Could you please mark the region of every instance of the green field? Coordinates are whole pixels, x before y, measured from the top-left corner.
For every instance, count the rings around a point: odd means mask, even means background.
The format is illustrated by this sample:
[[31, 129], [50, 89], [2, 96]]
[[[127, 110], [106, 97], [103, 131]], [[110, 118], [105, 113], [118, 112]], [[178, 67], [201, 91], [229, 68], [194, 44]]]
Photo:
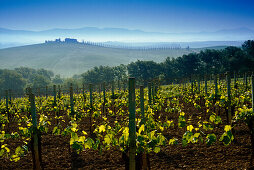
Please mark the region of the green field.
[[16, 47], [3, 49], [0, 50], [0, 68], [5, 69], [3, 68], [11, 69], [22, 66], [30, 67], [35, 69], [42, 68], [52, 70], [55, 74], [59, 74], [65, 77], [69, 77], [75, 74], [79, 74], [84, 72], [96, 66], [105, 65], [112, 66], [116, 66], [122, 64], [127, 64], [133, 61], [140, 60], [152, 60], [156, 62], [164, 61], [166, 57], [176, 57], [193, 52], [198, 52], [202, 49], [177, 49], [143, 50], [126, 49], [116, 48], [111, 48], [101, 47], [89, 45], [80, 44], [52, 43], [46, 44], [39, 44]]

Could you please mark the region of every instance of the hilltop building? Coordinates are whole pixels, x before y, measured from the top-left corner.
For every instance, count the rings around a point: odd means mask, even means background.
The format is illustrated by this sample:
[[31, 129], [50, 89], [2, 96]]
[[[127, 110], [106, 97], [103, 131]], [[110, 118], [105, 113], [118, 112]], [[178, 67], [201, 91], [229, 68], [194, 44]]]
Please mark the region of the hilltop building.
[[65, 38], [65, 43], [78, 43], [77, 39], [67, 38]]
[[77, 39], [69, 38], [65, 38], [64, 42], [63, 40], [62, 42], [60, 38], [59, 39], [55, 39], [55, 41], [46, 40], [45, 43], [79, 43]]

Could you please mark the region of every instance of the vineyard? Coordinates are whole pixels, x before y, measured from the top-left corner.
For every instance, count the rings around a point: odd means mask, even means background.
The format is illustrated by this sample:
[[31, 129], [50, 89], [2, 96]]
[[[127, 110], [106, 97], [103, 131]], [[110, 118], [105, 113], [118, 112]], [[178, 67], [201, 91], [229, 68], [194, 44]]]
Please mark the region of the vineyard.
[[169, 169], [196, 168], [244, 169], [253, 167], [254, 135], [253, 89], [254, 77], [246, 74], [242, 78], [232, 77], [227, 74], [222, 76], [193, 77], [189, 80], [185, 80], [178, 84], [160, 85], [160, 81], [151, 81], [145, 86], [139, 86], [134, 78], [129, 78], [128, 83], [118, 84], [117, 89], [115, 84], [103, 84], [96, 86], [90, 84], [77, 89], [71, 84], [68, 88], [53, 87], [39, 92], [34, 89], [28, 88], [25, 95], [21, 97], [14, 97], [6, 92], [5, 98], [1, 99], [0, 108], [0, 169], [128, 169]]

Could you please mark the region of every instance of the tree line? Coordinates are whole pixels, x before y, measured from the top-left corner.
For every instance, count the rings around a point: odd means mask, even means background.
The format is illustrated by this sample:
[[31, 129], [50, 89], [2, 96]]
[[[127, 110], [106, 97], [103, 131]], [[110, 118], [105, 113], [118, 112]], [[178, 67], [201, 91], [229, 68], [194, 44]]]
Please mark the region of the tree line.
[[218, 74], [227, 72], [245, 73], [254, 71], [254, 40], [248, 40], [243, 43], [241, 47], [237, 47], [231, 46], [225, 48], [221, 50], [209, 49], [204, 50], [199, 53], [192, 53], [175, 58], [167, 57], [166, 60], [160, 63], [157, 63], [153, 61], [142, 61], [138, 60], [127, 65], [121, 65], [116, 67], [112, 67], [104, 66], [96, 67], [82, 74], [81, 77], [83, 83], [89, 83], [98, 84], [104, 82], [104, 81], [109, 82], [115, 80], [122, 80], [128, 76], [133, 77], [137, 80], [146, 84], [149, 81], [156, 79], [164, 80], [165, 83], [170, 83], [174, 81], [189, 77], [192, 75], [198, 75], [203, 76], [207, 74]]
[[100, 84], [104, 82], [109, 83], [113, 81], [123, 81], [127, 80], [127, 77], [135, 77], [138, 82], [144, 82], [146, 85], [148, 81], [156, 79], [162, 80], [166, 83], [171, 83], [180, 79], [189, 77], [192, 75], [197, 75], [216, 74], [225, 73], [226, 71], [239, 73], [254, 72], [254, 40], [248, 40], [243, 43], [241, 47], [235, 47], [231, 46], [221, 50], [209, 49], [204, 50], [198, 53], [192, 53], [175, 58], [167, 57], [164, 62], [158, 63], [151, 61], [142, 61], [138, 60], [127, 65], [120, 64], [122, 65], [112, 67], [106, 66], [95, 67], [80, 75], [75, 75], [71, 78], [62, 79], [60, 75], [56, 75], [51, 71], [43, 69], [35, 69], [24, 67], [16, 68], [12, 70], [6, 69], [0, 69], [0, 92], [9, 89], [18, 91], [22, 91], [27, 87], [37, 88], [42, 87], [49, 86], [54, 84], [65, 85], [72, 83], [78, 85], [86, 84], [90, 83], [95, 84]]

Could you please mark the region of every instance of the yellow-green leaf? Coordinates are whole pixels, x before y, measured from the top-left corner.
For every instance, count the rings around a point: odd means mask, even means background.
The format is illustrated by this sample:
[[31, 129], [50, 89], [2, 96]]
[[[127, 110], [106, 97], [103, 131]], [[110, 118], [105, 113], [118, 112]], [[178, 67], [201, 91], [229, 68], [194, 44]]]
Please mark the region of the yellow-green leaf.
[[192, 125], [188, 125], [190, 126], [187, 126], [187, 131], [193, 132], [192, 131], [194, 127]]
[[231, 130], [233, 128], [229, 125], [225, 125], [224, 131], [225, 130], [227, 132]]
[[140, 133], [145, 130], [145, 127], [143, 123], [139, 129], [138, 134], [142, 134]]
[[155, 147], [154, 150], [155, 154], [156, 153], [160, 152], [160, 147]]
[[106, 130], [104, 125], [101, 125], [99, 128], [99, 133], [104, 132], [106, 131], [104, 130]]

